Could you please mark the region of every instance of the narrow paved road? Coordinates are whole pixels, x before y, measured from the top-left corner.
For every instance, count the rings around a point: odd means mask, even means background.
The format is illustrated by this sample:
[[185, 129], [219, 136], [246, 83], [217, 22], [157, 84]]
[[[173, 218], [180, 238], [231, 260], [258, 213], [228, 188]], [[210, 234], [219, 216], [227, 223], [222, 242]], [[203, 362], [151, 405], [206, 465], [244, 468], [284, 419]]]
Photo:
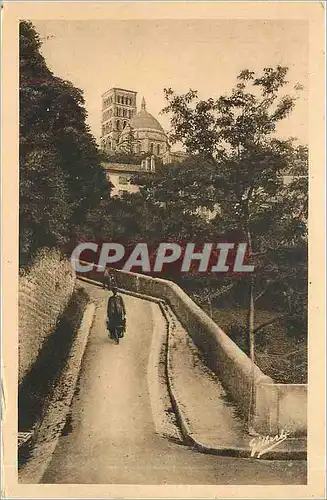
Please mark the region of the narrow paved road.
[[306, 462], [286, 462], [220, 457], [201, 454], [157, 435], [152, 417], [147, 377], [147, 370], [152, 336], [155, 332], [153, 316], [154, 307], [148, 302], [125, 295], [128, 314], [128, 328], [126, 337], [118, 346], [108, 339], [105, 327], [105, 315], [108, 293], [95, 287], [92, 293], [97, 303], [97, 311], [83, 363], [78, 390], [72, 405], [70, 432], [60, 438], [52, 460], [43, 478], [42, 483], [156, 484], [306, 484]]

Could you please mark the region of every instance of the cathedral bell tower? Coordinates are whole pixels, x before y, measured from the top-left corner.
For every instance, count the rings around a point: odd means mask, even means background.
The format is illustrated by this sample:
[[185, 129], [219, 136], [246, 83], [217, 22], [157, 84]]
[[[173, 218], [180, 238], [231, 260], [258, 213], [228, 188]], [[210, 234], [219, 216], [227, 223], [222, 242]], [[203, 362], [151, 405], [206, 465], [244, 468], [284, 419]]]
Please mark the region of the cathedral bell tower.
[[116, 150], [122, 132], [126, 125], [130, 123], [131, 120], [137, 111], [136, 104], [136, 98], [137, 92], [130, 90], [118, 88], [112, 88], [102, 95], [102, 120], [101, 124], [102, 128], [101, 133], [101, 149], [107, 152]]

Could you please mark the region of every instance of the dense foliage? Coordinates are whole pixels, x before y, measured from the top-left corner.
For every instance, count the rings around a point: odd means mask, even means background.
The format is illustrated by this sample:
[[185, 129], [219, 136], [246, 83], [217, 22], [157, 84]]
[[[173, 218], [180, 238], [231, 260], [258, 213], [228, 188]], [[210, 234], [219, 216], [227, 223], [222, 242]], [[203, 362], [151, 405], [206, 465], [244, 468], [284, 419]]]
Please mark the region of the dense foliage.
[[32, 24], [26, 21], [21, 21], [20, 26], [20, 146], [19, 154], [20, 166], [20, 249], [21, 265], [27, 262], [38, 249], [44, 247], [60, 247], [75, 237], [76, 231], [85, 221], [90, 210], [94, 209], [101, 201], [109, 196], [110, 188], [100, 163], [99, 151], [86, 123], [87, 114], [85, 109], [82, 91], [76, 88], [69, 82], [55, 76], [48, 67], [40, 51], [41, 41]]
[[[140, 184], [147, 221], [146, 235], [152, 226], [154, 218], [165, 221], [160, 227], [162, 239], [179, 239], [181, 235], [193, 239], [199, 237], [204, 241], [215, 241], [220, 237], [237, 242], [247, 242], [255, 271], [250, 277], [188, 277], [183, 283], [200, 302], [220, 307], [245, 307], [248, 311], [247, 327], [239, 327], [239, 341], [246, 339], [249, 354], [254, 358], [254, 343], [258, 343], [269, 325], [283, 326], [289, 336], [301, 341], [305, 340], [307, 328], [307, 257], [308, 155], [307, 147], [298, 145], [293, 138], [281, 140], [277, 135], [278, 123], [288, 117], [295, 105], [296, 97], [282, 93], [286, 83], [287, 68], [265, 68], [259, 76], [248, 70], [241, 71], [235, 87], [229, 94], [215, 99], [200, 100], [196, 91], [192, 90], [183, 95], [178, 95], [171, 89], [165, 89], [167, 105], [164, 111], [171, 116], [171, 142], [181, 142], [190, 156], [183, 164], [162, 166], [153, 178], [139, 176], [137, 180]], [[260, 325], [255, 318], [255, 307], [265, 308], [278, 313]]]

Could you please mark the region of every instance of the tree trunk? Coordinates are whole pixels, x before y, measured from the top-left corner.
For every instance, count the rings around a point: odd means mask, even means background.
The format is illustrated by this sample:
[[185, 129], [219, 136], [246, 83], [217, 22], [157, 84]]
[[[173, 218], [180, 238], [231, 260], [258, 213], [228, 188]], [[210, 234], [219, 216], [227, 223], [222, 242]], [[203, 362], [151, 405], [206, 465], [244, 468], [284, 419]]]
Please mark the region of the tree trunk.
[[[249, 352], [251, 363], [251, 371], [250, 392], [249, 396], [248, 419], [248, 430], [249, 434], [255, 434], [255, 431], [253, 429], [253, 420], [255, 408], [255, 389], [254, 378], [255, 356], [255, 346], [254, 323], [255, 310], [254, 299], [254, 277], [252, 272], [249, 277], [248, 307], [247, 316], [247, 335], [249, 343]], [[250, 230], [247, 223], [247, 235], [248, 243], [249, 258], [250, 260], [253, 252], [252, 245], [252, 238]]]
[[207, 297], [209, 308], [209, 313], [211, 319], [213, 317], [212, 304], [211, 297], [209, 293]]
[[247, 324], [249, 343], [250, 358], [253, 363], [255, 362], [255, 358], [254, 351], [255, 347], [254, 330], [254, 288], [253, 279], [251, 275], [249, 285], [249, 293], [248, 300], [249, 298], [248, 307], [248, 313]]
[[248, 413], [248, 430], [251, 435], [253, 432], [252, 426], [255, 407], [255, 389], [254, 378], [255, 356], [255, 349], [254, 326], [254, 284], [253, 277], [251, 274], [249, 282], [248, 308], [247, 327], [247, 331], [249, 342], [249, 351], [251, 362], [251, 373], [250, 398]]

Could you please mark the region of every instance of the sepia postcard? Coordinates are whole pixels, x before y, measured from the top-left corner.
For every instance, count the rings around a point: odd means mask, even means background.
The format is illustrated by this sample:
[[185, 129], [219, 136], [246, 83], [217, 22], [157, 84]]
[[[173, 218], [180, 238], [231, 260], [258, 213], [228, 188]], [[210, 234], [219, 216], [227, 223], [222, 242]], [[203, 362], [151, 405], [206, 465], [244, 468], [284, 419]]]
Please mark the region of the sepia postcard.
[[2, 467], [2, 498], [325, 498], [325, 149], [324, 2], [295, 2], [178, 2], [30, 2], [5, 1], [2, 5]]

